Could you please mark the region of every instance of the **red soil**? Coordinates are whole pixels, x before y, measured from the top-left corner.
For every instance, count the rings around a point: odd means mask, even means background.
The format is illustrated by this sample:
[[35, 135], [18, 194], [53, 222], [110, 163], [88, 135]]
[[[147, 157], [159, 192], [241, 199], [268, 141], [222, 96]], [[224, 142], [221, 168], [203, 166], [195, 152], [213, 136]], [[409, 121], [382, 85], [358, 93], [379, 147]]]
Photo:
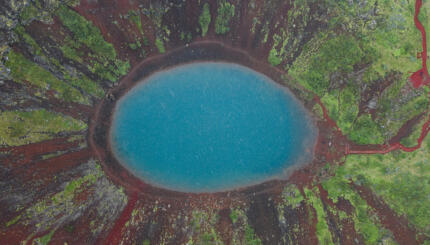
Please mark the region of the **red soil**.
[[422, 0], [416, 0], [415, 7], [415, 12], [414, 21], [417, 28], [421, 33], [422, 37], [422, 44], [423, 50], [420, 55], [419, 53], [417, 57], [421, 57], [422, 61], [422, 68], [414, 73], [413, 74], [410, 78], [411, 81], [415, 88], [418, 88], [423, 85], [428, 86], [430, 85], [430, 78], [427, 66], [427, 49], [426, 32], [424, 27], [418, 18], [420, 10], [422, 6]]

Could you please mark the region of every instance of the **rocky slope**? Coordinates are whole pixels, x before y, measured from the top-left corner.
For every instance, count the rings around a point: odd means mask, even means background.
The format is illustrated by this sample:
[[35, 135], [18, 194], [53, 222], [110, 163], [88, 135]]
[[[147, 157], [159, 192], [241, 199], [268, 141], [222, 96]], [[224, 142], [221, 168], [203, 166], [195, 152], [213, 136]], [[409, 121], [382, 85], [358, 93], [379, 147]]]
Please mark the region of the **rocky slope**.
[[[201, 0], [197, 1], [185, 0], [85, 0], [79, 1], [32, 0], [28, 1], [0, 1], [0, 207], [0, 244], [316, 244], [430, 244], [430, 138], [426, 137], [429, 130], [429, 79], [426, 61], [429, 52], [424, 45], [429, 37], [430, 5], [429, 0], [350, 0], [346, 1], [280, 0]], [[203, 45], [213, 45], [242, 54], [238, 62], [246, 60], [256, 68], [277, 75], [315, 115], [320, 132], [314, 161], [296, 171], [286, 180], [276, 181], [231, 192], [208, 194], [169, 193], [146, 186], [132, 188], [117, 177], [91, 140], [98, 131], [94, 131], [100, 106], [116, 99], [114, 91], [127, 81], [127, 74], [135, 74], [145, 62], [159, 59], [161, 64], [173, 53], [186, 47], [196, 50]]]

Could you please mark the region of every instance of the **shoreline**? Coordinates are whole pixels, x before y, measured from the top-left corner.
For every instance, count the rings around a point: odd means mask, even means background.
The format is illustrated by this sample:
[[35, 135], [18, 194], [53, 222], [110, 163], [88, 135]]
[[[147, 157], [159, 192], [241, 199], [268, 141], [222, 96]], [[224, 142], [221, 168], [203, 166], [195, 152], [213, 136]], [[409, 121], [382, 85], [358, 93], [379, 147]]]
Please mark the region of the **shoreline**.
[[[186, 197], [208, 195], [222, 196], [227, 193], [251, 193], [255, 190], [276, 188], [289, 182], [294, 173], [318, 164], [318, 154], [317, 147], [322, 140], [320, 135], [321, 127], [315, 116], [311, 111], [312, 107], [309, 102], [300, 97], [300, 93], [292, 87], [285, 83], [284, 74], [277, 68], [256, 60], [244, 51], [226, 46], [220, 42], [201, 41], [193, 43], [188, 46], [178, 48], [170, 51], [165, 54], [159, 55], [146, 59], [138, 65], [112, 89], [106, 94], [108, 94], [97, 106], [89, 127], [88, 141], [99, 159], [105, 171], [114, 182], [125, 187], [128, 192], [139, 192], [163, 196]], [[310, 147], [313, 151], [312, 160], [306, 160], [302, 163], [298, 163], [288, 168], [281, 174], [283, 178], [275, 176], [259, 183], [221, 191], [209, 192], [183, 192], [157, 187], [148, 183], [131, 173], [131, 171], [121, 164], [113, 152], [110, 135], [110, 130], [117, 102], [126, 94], [154, 74], [178, 66], [191, 64], [199, 62], [221, 62], [241, 65], [269, 78], [293, 97], [302, 106], [314, 127], [317, 131], [314, 137], [314, 145]]]

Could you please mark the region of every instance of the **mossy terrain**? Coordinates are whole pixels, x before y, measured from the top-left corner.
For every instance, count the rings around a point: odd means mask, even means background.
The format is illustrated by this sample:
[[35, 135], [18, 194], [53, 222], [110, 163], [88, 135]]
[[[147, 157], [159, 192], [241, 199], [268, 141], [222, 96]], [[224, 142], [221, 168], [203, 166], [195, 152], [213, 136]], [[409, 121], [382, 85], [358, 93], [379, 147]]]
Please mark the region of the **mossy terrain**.
[[[359, 144], [381, 144], [389, 140], [400, 128], [406, 121], [428, 109], [428, 96], [424, 89], [412, 90], [408, 80], [411, 71], [417, 71], [420, 67], [420, 61], [416, 55], [421, 48], [421, 37], [412, 19], [405, 16], [414, 16], [415, 7], [415, 1], [368, 1], [364, 3], [328, 1], [333, 13], [336, 17], [331, 20], [327, 29], [318, 33], [304, 46], [303, 51], [289, 69], [289, 74], [308, 90], [322, 97], [322, 101], [326, 105], [331, 117], [351, 140]], [[389, 84], [383, 91], [375, 91], [386, 79]], [[422, 18], [424, 24], [428, 10], [424, 8]], [[376, 111], [375, 116], [371, 117], [367, 112]], [[364, 93], [368, 93], [368, 97], [364, 98]], [[386, 19], [380, 16], [391, 16]], [[396, 74], [394, 80], [392, 74]]]
[[17, 146], [41, 141], [58, 137], [58, 134], [70, 132], [71, 133], [86, 130], [87, 126], [86, 124], [75, 119], [41, 109], [42, 110], [24, 111], [6, 111], [0, 113], [0, 145], [7, 146]]
[[[387, 149], [400, 143], [407, 147], [415, 147], [428, 126], [430, 89], [425, 85], [415, 89], [409, 79], [412, 73], [421, 69], [422, 36], [414, 24], [415, 0], [368, 0], [348, 1], [326, 0], [265, 1], [257, 0], [145, 1], [77, 1], [44, 0], [12, 1], [0, 3], [0, 207], [0, 244], [84, 244], [88, 243], [143, 244], [430, 244], [430, 137], [426, 137], [416, 151], [408, 152], [398, 149], [382, 154], [365, 154], [359, 149]], [[293, 173], [290, 178], [269, 188], [257, 187], [244, 191], [187, 196], [122, 184], [106, 170], [99, 153], [90, 146], [91, 124], [99, 103], [103, 100], [113, 101], [117, 99], [109, 92], [139, 63], [184, 47], [190, 48], [200, 42], [214, 42], [242, 52], [262, 66], [275, 69], [283, 75], [285, 84], [310, 108], [321, 129], [321, 141], [314, 161]], [[430, 40], [430, 1], [424, 0], [419, 16]], [[322, 108], [315, 101], [315, 96], [320, 99], [329, 116], [339, 126], [339, 131], [326, 124]], [[340, 157], [330, 157], [333, 152], [339, 153]]]

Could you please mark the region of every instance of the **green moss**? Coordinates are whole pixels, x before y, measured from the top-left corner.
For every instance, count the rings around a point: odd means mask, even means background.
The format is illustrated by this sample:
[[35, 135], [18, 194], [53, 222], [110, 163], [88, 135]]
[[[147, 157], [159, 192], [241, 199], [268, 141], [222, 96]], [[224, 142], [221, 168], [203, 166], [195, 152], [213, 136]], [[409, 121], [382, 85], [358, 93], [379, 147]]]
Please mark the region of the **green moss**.
[[22, 26], [17, 26], [14, 30], [17, 35], [21, 36], [24, 42], [30, 45], [34, 54], [35, 55], [40, 56], [42, 55], [42, 51], [38, 44], [37, 43], [30, 35], [26, 33], [24, 27]]
[[39, 1], [35, 1], [36, 4], [33, 4], [31, 3], [26, 6], [20, 14], [20, 16], [19, 16], [22, 22], [26, 22], [30, 21], [30, 20], [35, 18], [39, 15], [40, 11], [35, 5], [40, 5]]
[[232, 209], [229, 215], [230, 218], [233, 224], [235, 224], [238, 220], [240, 214], [236, 209]]
[[328, 191], [328, 197], [337, 203], [339, 197], [349, 201], [354, 207], [354, 212], [351, 217], [354, 223], [354, 226], [358, 233], [362, 235], [367, 245], [368, 244], [377, 244], [382, 238], [388, 234], [387, 231], [382, 228], [372, 208], [367, 205], [366, 201], [361, 198], [355, 191], [350, 188], [348, 177], [351, 176], [350, 172], [344, 166], [337, 168], [335, 175], [322, 183], [323, 188]]
[[230, 31], [230, 22], [233, 17], [234, 17], [235, 13], [235, 6], [232, 4], [224, 0], [219, 3], [218, 12], [218, 14], [215, 21], [215, 32], [218, 34], [224, 34]]
[[22, 215], [19, 215], [15, 217], [11, 220], [7, 222], [5, 226], [8, 227], [9, 227], [15, 224], [21, 219]]
[[84, 44], [93, 51], [99, 56], [108, 58], [108, 59], [112, 60], [116, 58], [116, 53], [113, 45], [105, 41], [99, 29], [95, 27], [92, 23], [88, 21], [83, 17], [74, 11], [65, 6], [61, 6], [57, 12], [58, 16], [64, 25], [72, 32], [75, 39], [80, 42]]
[[304, 190], [306, 197], [306, 201], [315, 209], [317, 217], [316, 234], [319, 241], [319, 244], [334, 244], [332, 240], [331, 233], [328, 226], [326, 221], [327, 217], [326, 210], [325, 212], [321, 199], [317, 196], [319, 196], [319, 191], [316, 187], [311, 190], [310, 190], [306, 188]]
[[215, 225], [218, 220], [218, 215], [213, 213], [211, 214], [201, 210], [194, 210], [192, 213], [192, 218], [190, 224], [194, 233], [198, 235], [195, 240], [192, 240], [193, 244], [212, 244], [219, 245], [223, 244], [220, 238], [215, 229]]
[[102, 176], [101, 170], [99, 168], [98, 171], [94, 174], [89, 174], [75, 180], [68, 182], [63, 191], [55, 195], [51, 198], [53, 206], [54, 205], [58, 205], [65, 202], [70, 201], [72, 200], [75, 195], [84, 190], [84, 187], [88, 187], [94, 184], [98, 178]]
[[49, 233], [39, 238], [36, 238], [35, 240], [36, 244], [45, 245], [47, 245], [50, 241], [52, 237], [55, 232], [55, 230], [51, 230]]
[[353, 129], [349, 135], [348, 133], [348, 138], [359, 144], [382, 144], [384, 143], [384, 139], [381, 132], [379, 127], [372, 119], [370, 114], [365, 114], [361, 116], [357, 119], [357, 120], [353, 127]]
[[[94, 82], [84, 75], [82, 74], [79, 76], [72, 77], [67, 73], [64, 74], [64, 79], [70, 84], [79, 88], [86, 93], [93, 96], [97, 98], [102, 98], [105, 93], [103, 89], [98, 84]], [[128, 66], [126, 69], [128, 70]]]
[[291, 184], [286, 186], [283, 191], [282, 196], [287, 205], [289, 205], [293, 207], [294, 208], [299, 206], [304, 199], [304, 198], [300, 191], [296, 186]]
[[132, 50], [135, 50], [139, 47], [135, 44], [137, 43], [130, 43], [129, 46]]
[[68, 84], [63, 82], [59, 80], [51, 73], [38, 65], [27, 59], [19, 53], [13, 51], [8, 54], [8, 60], [5, 65], [11, 70], [11, 75], [15, 82], [23, 83], [28, 82], [40, 88], [44, 91], [47, 91], [51, 89], [55, 90], [57, 92], [55, 96], [66, 101], [71, 101], [80, 103], [85, 104], [89, 104], [88, 99], [83, 96], [78, 90]]
[[[47, 61], [51, 62], [51, 67], [56, 69], [63, 74], [62, 82], [66, 83], [74, 87], [79, 89], [85, 93], [82, 95], [90, 95], [95, 97], [100, 98], [105, 94], [102, 88], [82, 74], [71, 76], [69, 71], [66, 70], [58, 61], [53, 58], [47, 57], [44, 53], [41, 48], [38, 44], [25, 30], [22, 26], [18, 26], [15, 30], [15, 33], [20, 36], [21, 40], [30, 46], [32, 55], [37, 56], [43, 57]], [[80, 47], [72, 47], [76, 44], [69, 38], [66, 38], [65, 41], [66, 45], [60, 47], [66, 57], [80, 62], [81, 63], [84, 61], [80, 58], [83, 56], [83, 53], [76, 50]], [[89, 98], [84, 98], [87, 100]]]
[[282, 61], [282, 60], [279, 56], [277, 50], [274, 48], [272, 48], [270, 52], [268, 57], [268, 61], [272, 66], [276, 66], [280, 64]]
[[199, 24], [201, 28], [201, 34], [203, 37], [205, 36], [207, 32], [211, 21], [210, 8], [208, 3], [205, 3], [203, 6], [202, 12], [200, 16], [199, 17]]
[[[130, 67], [129, 63], [117, 59], [117, 54], [112, 44], [104, 40], [100, 30], [82, 16], [66, 6], [61, 6], [57, 12], [57, 14], [64, 26], [68, 28], [72, 33], [73, 39], [66, 38], [64, 44], [61, 48], [65, 56], [66, 57], [80, 63], [84, 62], [82, 58], [86, 55], [90, 57], [90, 64], [87, 65], [88, 69], [102, 78], [114, 82], [121, 76], [125, 75], [128, 71]], [[80, 49], [83, 44], [93, 52], [85, 55]]]
[[81, 46], [76, 42], [71, 39], [71, 38], [68, 37], [63, 41], [63, 45], [59, 47], [61, 48], [60, 49], [63, 53], [64, 57], [76, 61], [80, 63], [82, 63], [84, 62], [82, 58], [83, 57], [86, 55], [84, 53], [81, 49], [80, 51]]
[[352, 155], [348, 157], [343, 168], [343, 173], [339, 176], [350, 176], [353, 180], [361, 182], [370, 187], [377, 195], [381, 196], [388, 205], [399, 215], [406, 215], [410, 223], [414, 225], [419, 231], [425, 233], [428, 237], [430, 233], [430, 168], [427, 163], [430, 158], [428, 147], [430, 143], [430, 137], [427, 137], [420, 149], [413, 153], [394, 152], [383, 155]]
[[155, 44], [157, 48], [160, 53], [165, 53], [165, 48], [162, 40], [158, 38], [155, 40]]
[[21, 145], [38, 142], [56, 137], [56, 134], [63, 132], [68, 132], [81, 131], [86, 129], [86, 124], [82, 122], [69, 117], [54, 113], [41, 109], [42, 110], [26, 111], [5, 111], [0, 113], [0, 145], [16, 146]]
[[131, 10], [128, 12], [128, 16], [138, 28], [141, 34], [144, 35], [144, 32], [142, 24], [141, 17], [139, 11]]
[[358, 106], [360, 98], [357, 89], [353, 86], [349, 85], [341, 90], [337, 89], [329, 92], [324, 95], [321, 100], [327, 109], [329, 114], [330, 118], [336, 121], [343, 133], [347, 135], [353, 129], [353, 125], [357, 122], [356, 118], [358, 114]]
[[301, 68], [299, 63], [294, 63], [291, 69], [290, 74], [300, 82], [317, 94], [321, 96], [325, 94], [329, 86], [330, 76], [333, 72], [346, 73], [353, 71], [353, 66], [359, 62], [363, 62], [364, 56], [369, 52], [363, 50], [358, 40], [351, 36], [344, 35], [335, 37], [326, 41], [322, 44], [318, 44], [320, 47], [317, 52], [308, 54], [307, 61], [307, 65], [306, 69]]
[[251, 226], [247, 225], [245, 227], [245, 236], [244, 240], [245, 244], [250, 245], [262, 245], [262, 242], [256, 235], [253, 228]]

